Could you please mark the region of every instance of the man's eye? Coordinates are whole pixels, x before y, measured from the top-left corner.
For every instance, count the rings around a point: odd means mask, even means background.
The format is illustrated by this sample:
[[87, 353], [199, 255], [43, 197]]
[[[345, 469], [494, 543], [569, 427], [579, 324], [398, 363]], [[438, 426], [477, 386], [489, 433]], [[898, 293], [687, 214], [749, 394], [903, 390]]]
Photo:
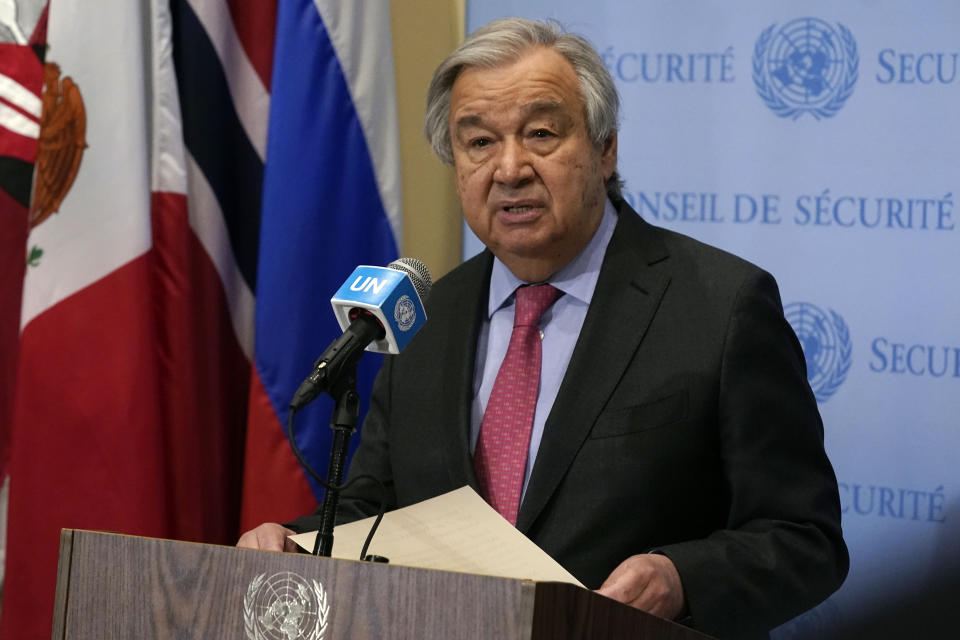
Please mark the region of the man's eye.
[[487, 146], [491, 143], [489, 138], [476, 138], [470, 141], [470, 146], [474, 148], [482, 148]]
[[531, 132], [532, 137], [537, 138], [545, 138], [552, 137], [553, 133], [546, 129], [537, 129]]

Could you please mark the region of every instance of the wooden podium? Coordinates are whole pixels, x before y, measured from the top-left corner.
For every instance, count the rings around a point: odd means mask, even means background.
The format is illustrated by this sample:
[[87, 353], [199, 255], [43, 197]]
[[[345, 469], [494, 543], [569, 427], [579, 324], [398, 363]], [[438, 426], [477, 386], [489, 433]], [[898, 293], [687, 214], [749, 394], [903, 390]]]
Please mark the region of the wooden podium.
[[626, 638], [675, 640], [700, 639], [709, 637], [569, 584], [537, 582], [316, 557], [310, 555], [256, 551], [231, 547], [74, 530], [62, 531], [52, 636], [55, 640], [179, 638], [278, 640], [307, 639], [311, 640], [408, 638], [413, 639], [505, 639]]

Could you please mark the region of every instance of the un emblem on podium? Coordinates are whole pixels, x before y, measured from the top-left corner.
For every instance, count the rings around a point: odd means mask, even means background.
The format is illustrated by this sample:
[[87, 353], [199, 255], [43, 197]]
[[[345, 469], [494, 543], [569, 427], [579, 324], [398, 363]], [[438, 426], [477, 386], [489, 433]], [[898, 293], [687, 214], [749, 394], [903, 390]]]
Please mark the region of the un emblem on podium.
[[266, 573], [259, 574], [249, 584], [244, 601], [244, 618], [246, 635], [249, 640], [323, 640], [326, 633], [330, 604], [322, 584], [316, 580], [309, 581], [294, 572], [280, 572], [267, 577]]
[[797, 119], [806, 112], [818, 120], [835, 115], [851, 95], [858, 78], [859, 59], [856, 42], [848, 28], [838, 23], [834, 27], [822, 20], [808, 17], [790, 21], [777, 31], [775, 23], [762, 32], [756, 43], [752, 60], [754, 81], [758, 94], [768, 107], [780, 117]]
[[788, 304], [784, 308], [785, 316], [797, 335], [803, 350], [807, 366], [808, 380], [818, 402], [824, 402], [834, 394], [844, 381], [852, 363], [852, 345], [848, 328], [842, 317], [831, 309], [828, 313], [809, 303], [800, 302]]

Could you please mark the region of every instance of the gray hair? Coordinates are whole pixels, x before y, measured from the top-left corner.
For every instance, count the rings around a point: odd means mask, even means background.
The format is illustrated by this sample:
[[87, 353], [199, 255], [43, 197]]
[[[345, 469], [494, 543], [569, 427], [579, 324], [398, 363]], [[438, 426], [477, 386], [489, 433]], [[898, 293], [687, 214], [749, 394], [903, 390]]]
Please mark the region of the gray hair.
[[[507, 18], [494, 21], [474, 32], [440, 64], [434, 73], [428, 90], [425, 120], [425, 132], [432, 148], [439, 158], [447, 164], [453, 163], [449, 124], [451, 94], [454, 83], [462, 70], [469, 67], [494, 68], [516, 60], [528, 49], [539, 46], [551, 48], [565, 57], [571, 64], [577, 76], [584, 105], [588, 138], [599, 148], [603, 148], [618, 131], [619, 98], [613, 80], [596, 50], [582, 37], [561, 31], [560, 25], [518, 18]], [[606, 182], [607, 194], [619, 199], [622, 184], [616, 170]]]

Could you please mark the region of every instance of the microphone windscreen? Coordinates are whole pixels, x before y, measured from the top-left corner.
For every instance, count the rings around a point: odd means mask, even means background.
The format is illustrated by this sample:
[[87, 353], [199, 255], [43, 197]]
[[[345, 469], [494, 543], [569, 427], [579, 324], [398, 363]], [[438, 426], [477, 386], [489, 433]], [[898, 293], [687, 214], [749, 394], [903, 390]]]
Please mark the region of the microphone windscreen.
[[409, 257], [402, 257], [390, 263], [387, 267], [406, 273], [410, 278], [422, 302], [425, 302], [432, 286], [432, 280], [427, 266], [421, 261], [415, 258]]

